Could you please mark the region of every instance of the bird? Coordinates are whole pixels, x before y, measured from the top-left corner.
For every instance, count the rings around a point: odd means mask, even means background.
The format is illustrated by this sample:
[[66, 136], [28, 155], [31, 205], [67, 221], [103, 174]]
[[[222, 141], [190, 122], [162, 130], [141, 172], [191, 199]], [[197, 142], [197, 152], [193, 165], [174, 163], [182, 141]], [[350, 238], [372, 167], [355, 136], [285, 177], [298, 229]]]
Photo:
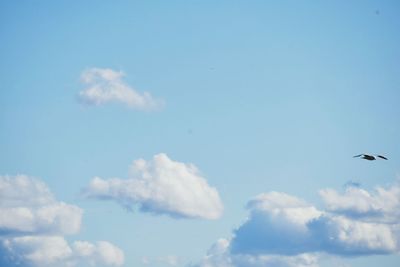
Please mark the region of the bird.
[[359, 157], [363, 159], [365, 159], [371, 161], [376, 160], [378, 158], [385, 159], [383, 160], [387, 160], [389, 159], [384, 156], [380, 155], [372, 155], [364, 154], [361, 154], [353, 156], [353, 158]]

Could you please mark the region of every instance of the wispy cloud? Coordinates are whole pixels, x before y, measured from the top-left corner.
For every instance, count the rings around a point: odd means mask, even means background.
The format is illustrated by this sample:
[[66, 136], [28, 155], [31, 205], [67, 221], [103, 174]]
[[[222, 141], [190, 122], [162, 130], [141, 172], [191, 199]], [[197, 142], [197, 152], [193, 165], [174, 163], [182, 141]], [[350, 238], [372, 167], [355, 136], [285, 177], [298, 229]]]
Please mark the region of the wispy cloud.
[[131, 178], [127, 179], [114, 178], [110, 179], [104, 179], [97, 177], [93, 178], [88, 187], [84, 189], [84, 195], [89, 198], [111, 200], [115, 201], [124, 207], [132, 210], [137, 205], [141, 211], [157, 214], [165, 214], [174, 217], [192, 218], [215, 219], [220, 217], [223, 210], [223, 206], [218, 193], [216, 189], [209, 186], [205, 178], [202, 177], [196, 167], [192, 164], [187, 164], [171, 160], [166, 154], [161, 153], [154, 156], [152, 160], [148, 161], [141, 159], [134, 161], [131, 167]]
[[164, 104], [163, 100], [153, 98], [151, 94], [147, 92], [140, 93], [123, 81], [124, 73], [120, 71], [116, 71], [108, 68], [91, 68], [84, 71], [81, 75], [81, 81], [86, 87], [85, 89], [79, 92], [79, 99], [84, 103], [90, 105], [100, 105], [113, 102], [124, 104], [131, 108], [144, 111], [156, 110], [162, 108]]
[[[322, 255], [333, 255], [342, 257], [381, 254], [391, 254], [400, 252], [400, 223], [398, 209], [400, 199], [398, 183], [386, 189], [379, 186], [374, 194], [360, 188], [347, 189], [344, 194], [340, 194], [333, 190], [322, 190], [321, 194], [327, 205], [327, 209], [321, 210], [301, 199], [284, 193], [276, 192], [263, 193], [257, 196], [248, 203], [247, 207], [250, 213], [249, 218], [233, 232], [233, 236], [230, 240], [224, 239], [219, 240], [197, 266], [206, 267], [216, 267], [224, 266], [228, 267], [257, 266], [284, 266], [288, 267], [297, 266], [318, 266], [318, 258]], [[384, 202], [388, 204], [386, 208], [382, 206]], [[379, 212], [375, 212], [378, 208]]]
[[123, 264], [124, 258], [123, 251], [109, 242], [101, 241], [95, 244], [85, 241], [76, 241], [70, 246], [63, 236], [79, 232], [81, 225], [83, 210], [76, 206], [57, 201], [44, 183], [37, 179], [22, 175], [16, 176], [0, 176], [0, 265], [12, 267], [16, 266], [43, 267], [64, 266], [73, 267], [80, 263], [95, 266], [119, 266]]

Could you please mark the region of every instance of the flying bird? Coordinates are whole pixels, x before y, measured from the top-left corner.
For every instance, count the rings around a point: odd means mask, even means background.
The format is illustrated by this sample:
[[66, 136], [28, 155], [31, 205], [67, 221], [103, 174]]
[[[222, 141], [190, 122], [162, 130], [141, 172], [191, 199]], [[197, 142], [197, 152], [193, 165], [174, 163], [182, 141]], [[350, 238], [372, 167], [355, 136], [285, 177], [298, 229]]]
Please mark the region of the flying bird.
[[375, 159], [379, 158], [386, 160], [389, 160], [384, 156], [380, 155], [376, 155], [372, 156], [374, 155], [362, 154], [358, 154], [360, 155], [353, 156], [354, 158], [359, 157], [363, 159], [365, 159], [370, 161], [377, 160]]

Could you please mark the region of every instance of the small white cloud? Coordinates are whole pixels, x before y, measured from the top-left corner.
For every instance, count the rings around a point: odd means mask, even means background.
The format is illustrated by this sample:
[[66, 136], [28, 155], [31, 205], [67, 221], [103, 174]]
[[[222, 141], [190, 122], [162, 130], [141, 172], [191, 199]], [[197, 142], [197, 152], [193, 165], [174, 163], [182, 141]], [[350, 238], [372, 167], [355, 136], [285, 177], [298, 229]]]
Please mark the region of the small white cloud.
[[41, 267], [73, 267], [81, 263], [88, 263], [92, 266], [119, 266], [123, 264], [124, 258], [123, 252], [115, 246], [105, 241], [96, 242], [96, 245], [83, 241], [76, 241], [71, 248], [63, 235], [78, 233], [81, 225], [83, 210], [76, 206], [56, 201], [49, 189], [42, 181], [20, 174], [19, 176], [0, 176], [0, 265], [4, 265], [11, 267], [18, 266]]
[[162, 153], [155, 155], [151, 161], [146, 161], [142, 159], [134, 161], [131, 167], [132, 178], [124, 179], [114, 178], [106, 180], [98, 177], [93, 178], [89, 185], [83, 192], [86, 197], [98, 199], [109, 199], [114, 200], [126, 208], [133, 209], [135, 205], [139, 206], [141, 211], [159, 214], [166, 214], [175, 217], [214, 219], [220, 218], [223, 210], [223, 206], [218, 193], [216, 189], [209, 186], [205, 178], [202, 177], [196, 167], [192, 164], [187, 164], [171, 160], [167, 155]]
[[138, 92], [123, 81], [124, 73], [120, 71], [115, 71], [111, 69], [104, 68], [92, 68], [84, 71], [81, 76], [82, 83], [88, 87], [79, 92], [79, 97], [82, 102], [91, 105], [100, 105], [112, 102], [122, 103], [132, 108], [139, 110], [155, 110], [161, 108], [164, 102], [161, 100], [153, 98], [150, 93], [146, 92], [140, 93]]

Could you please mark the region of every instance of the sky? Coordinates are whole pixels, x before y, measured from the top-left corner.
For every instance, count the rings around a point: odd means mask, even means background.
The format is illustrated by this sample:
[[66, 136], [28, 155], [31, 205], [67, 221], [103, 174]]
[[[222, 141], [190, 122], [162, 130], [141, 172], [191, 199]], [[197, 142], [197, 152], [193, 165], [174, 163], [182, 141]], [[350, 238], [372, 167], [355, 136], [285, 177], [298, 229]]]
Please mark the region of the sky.
[[[260, 1], [162, 0], [146, 1], [6, 1], [0, 3], [0, 231], [0, 267], [77, 267], [100, 266], [149, 267], [177, 266], [192, 267], [323, 267], [398, 266], [400, 262], [400, 104], [400, 4], [396, 1]], [[353, 156], [361, 153], [385, 155], [389, 160], [367, 161]]]

